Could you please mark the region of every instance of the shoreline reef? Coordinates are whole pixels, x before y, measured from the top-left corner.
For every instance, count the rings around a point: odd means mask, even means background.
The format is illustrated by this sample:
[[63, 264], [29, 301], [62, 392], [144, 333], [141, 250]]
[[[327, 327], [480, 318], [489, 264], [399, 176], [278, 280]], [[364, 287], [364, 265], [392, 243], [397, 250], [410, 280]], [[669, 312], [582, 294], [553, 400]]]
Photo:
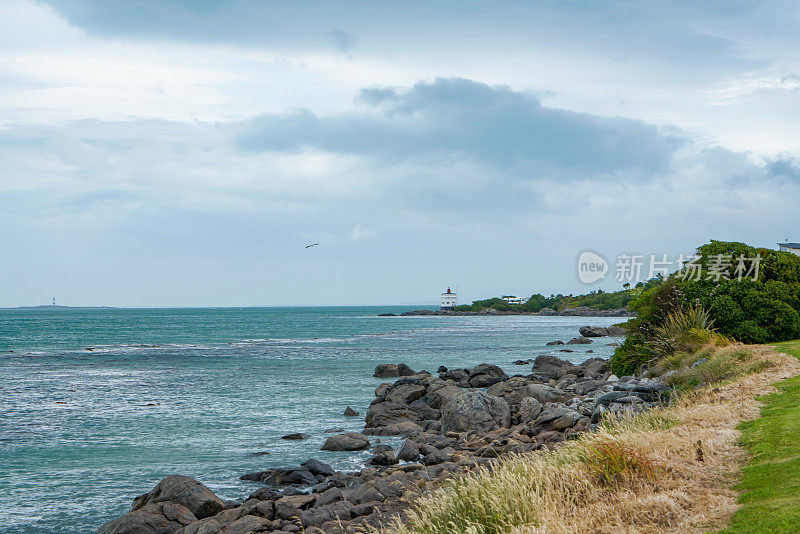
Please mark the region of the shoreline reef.
[[[484, 363], [468, 369], [439, 367], [436, 372], [416, 371], [403, 364], [380, 364], [374, 371], [377, 378], [397, 379], [379, 385], [365, 417], [365, 429], [360, 433], [349, 432], [330, 435], [321, 450], [371, 452], [367, 467], [355, 472], [341, 472], [314, 458], [296, 467], [274, 468], [241, 475], [241, 479], [255, 483], [251, 495], [232, 501], [223, 501], [202, 483], [184, 475], [170, 475], [148, 493], [135, 498], [130, 512], [100, 527], [97, 534], [244, 534], [252, 532], [339, 534], [382, 529], [405, 517], [416, 497], [481, 467], [488, 468], [500, 458], [555, 449], [587, 432], [597, 432], [606, 417], [625, 417], [660, 406], [669, 398], [669, 387], [660, 379], [641, 376], [614, 376], [604, 358], [590, 358], [578, 365], [547, 353], [530, 360], [513, 362], [518, 365], [531, 365], [530, 372], [509, 376], [496, 365]], [[609, 334], [605, 327], [583, 327], [580, 332], [595, 337]], [[382, 438], [406, 439], [395, 448], [382, 442]]]

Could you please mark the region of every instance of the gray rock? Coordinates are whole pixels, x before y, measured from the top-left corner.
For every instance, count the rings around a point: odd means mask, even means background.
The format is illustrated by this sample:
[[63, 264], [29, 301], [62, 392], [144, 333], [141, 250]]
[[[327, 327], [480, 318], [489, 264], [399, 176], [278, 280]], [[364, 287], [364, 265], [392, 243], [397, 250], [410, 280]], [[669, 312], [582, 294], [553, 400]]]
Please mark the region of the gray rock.
[[415, 461], [419, 459], [420, 453], [419, 448], [416, 442], [410, 439], [406, 439], [403, 444], [398, 451], [397, 455], [397, 459], [403, 461]]
[[552, 402], [561, 402], [568, 399], [570, 395], [562, 390], [543, 384], [528, 384], [528, 396], [533, 397], [542, 404]]
[[541, 412], [543, 407], [539, 401], [533, 397], [526, 397], [522, 399], [519, 408], [519, 416], [520, 422], [525, 423], [535, 420]]
[[584, 337], [603, 337], [609, 335], [608, 329], [606, 327], [594, 326], [583, 326], [579, 328], [579, 333]]
[[590, 338], [586, 337], [576, 337], [578, 338], [574, 338], [567, 342], [567, 345], [582, 344], [589, 344], [593, 342], [594, 341]]
[[397, 365], [397, 368], [399, 376], [409, 376], [414, 375], [417, 373], [405, 364], [402, 363]]
[[599, 423], [602, 419], [609, 411], [605, 404], [597, 404], [592, 413], [591, 418], [591, 423]]
[[462, 392], [463, 390], [449, 382], [442, 380], [436, 380], [428, 388], [426, 394], [429, 406], [435, 409], [439, 409], [451, 399]]
[[603, 405], [608, 406], [609, 404], [629, 395], [629, 393], [625, 391], [612, 391], [603, 394], [596, 398], [595, 403]]
[[376, 366], [375, 371], [373, 376], [377, 378], [390, 378], [399, 376], [398, 366], [395, 364], [380, 364]]
[[343, 414], [345, 416], [352, 417], [361, 415], [359, 413], [351, 407], [347, 406]]
[[301, 510], [310, 508], [316, 502], [316, 495], [303, 494], [301, 495], [285, 496], [275, 501], [275, 517], [279, 519], [290, 520], [301, 515]]
[[372, 435], [391, 436], [396, 436], [409, 435], [421, 432], [424, 430], [421, 425], [410, 421], [404, 421], [402, 422], [389, 424], [385, 426], [376, 428], [368, 428], [364, 430], [364, 434]]
[[293, 433], [282, 436], [281, 435], [281, 439], [290, 440], [303, 440], [307, 439], [311, 436], [310, 435], [305, 433]]
[[349, 495], [348, 500], [354, 504], [361, 504], [369, 502], [383, 501], [385, 498], [383, 494], [377, 489], [371, 485], [367, 484], [362, 484], [353, 491], [353, 493]]
[[553, 346], [562, 345], [566, 344], [562, 341], [560, 340], [556, 340], [554, 341], [553, 341], [546, 343], [546, 346]]
[[460, 432], [471, 430], [491, 431], [501, 427], [508, 427], [510, 423], [510, 409], [508, 404], [505, 400], [481, 391], [470, 390], [464, 392], [450, 400], [442, 409], [442, 431], [447, 432], [451, 431]]
[[425, 395], [426, 387], [418, 383], [404, 383], [399, 381], [385, 392], [385, 400], [392, 403], [408, 405], [421, 398]]
[[131, 511], [135, 511], [149, 504], [165, 502], [171, 502], [185, 507], [199, 519], [215, 515], [224, 509], [223, 501], [204, 485], [198, 481], [190, 477], [182, 475], [170, 475], [161, 481], [149, 492], [134, 499]]
[[250, 534], [256, 532], [264, 532], [271, 528], [272, 521], [268, 519], [251, 515], [245, 515], [245, 516], [224, 527], [220, 532], [220, 534]]
[[580, 414], [560, 404], [549, 403], [544, 406], [542, 411], [534, 423], [534, 427], [538, 429], [546, 428], [550, 430], [554, 430], [559, 431], [574, 426], [581, 417]]
[[511, 405], [519, 405], [523, 398], [531, 396], [528, 380], [523, 377], [512, 377], [505, 381], [494, 384], [487, 389], [488, 394], [503, 398]]
[[326, 440], [320, 450], [337, 451], [357, 451], [369, 448], [370, 442], [368, 438], [361, 434], [350, 432], [331, 436]]
[[381, 466], [385, 466], [394, 465], [398, 463], [394, 453], [392, 450], [377, 452], [370, 460], [370, 464], [375, 465]]
[[438, 449], [423, 457], [422, 463], [427, 466], [439, 464], [451, 461], [452, 457], [455, 452], [455, 450], [449, 447], [442, 449]]
[[506, 380], [510, 377], [499, 367], [495, 365], [484, 363], [482, 363], [469, 370], [469, 384], [473, 387], [487, 387], [499, 382]]
[[419, 415], [404, 404], [388, 402], [381, 402], [373, 404], [369, 407], [365, 416], [365, 422], [367, 427], [384, 427], [392, 424], [409, 421], [415, 422], [420, 420]]
[[606, 361], [597, 359], [585, 363], [585, 369], [584, 374], [588, 377], [595, 377], [605, 373], [608, 371], [608, 365]]
[[261, 488], [260, 488], [248, 496], [248, 500], [254, 499], [260, 501], [264, 501], [275, 500], [281, 497], [283, 493], [272, 487], [266, 486]]
[[97, 534], [171, 534], [197, 521], [196, 517], [187, 507], [171, 502], [154, 502], [142, 506], [122, 516], [103, 525], [97, 530]]
[[570, 386], [572, 391], [579, 395], [585, 395], [599, 389], [605, 385], [605, 381], [591, 380], [586, 380]]
[[300, 465], [309, 471], [316, 476], [321, 476], [325, 477], [330, 476], [336, 473], [332, 466], [324, 462], [314, 459], [308, 459]]
[[318, 482], [315, 476], [306, 468], [274, 468], [263, 471], [245, 474], [239, 478], [242, 480], [253, 481], [271, 485], [292, 485], [307, 486], [316, 484]]
[[557, 379], [566, 374], [566, 367], [572, 366], [571, 363], [552, 355], [540, 355], [535, 360], [532, 369], [534, 373]]
[[300, 516], [301, 521], [304, 527], [304, 532], [307, 534], [311, 532], [310, 528], [321, 525], [328, 521], [347, 521], [353, 517], [353, 511], [354, 505], [346, 500], [316, 507], [303, 511]]

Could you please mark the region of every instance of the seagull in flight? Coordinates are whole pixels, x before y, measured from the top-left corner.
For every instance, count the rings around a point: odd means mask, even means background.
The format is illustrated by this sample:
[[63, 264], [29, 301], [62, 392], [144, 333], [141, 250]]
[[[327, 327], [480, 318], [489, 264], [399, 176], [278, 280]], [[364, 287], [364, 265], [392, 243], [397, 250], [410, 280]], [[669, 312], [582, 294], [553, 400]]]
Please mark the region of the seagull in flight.
[[306, 245], [305, 247], [306, 249], [309, 248], [316, 246], [320, 245], [318, 244], [320, 243], [314, 243], [312, 244]]

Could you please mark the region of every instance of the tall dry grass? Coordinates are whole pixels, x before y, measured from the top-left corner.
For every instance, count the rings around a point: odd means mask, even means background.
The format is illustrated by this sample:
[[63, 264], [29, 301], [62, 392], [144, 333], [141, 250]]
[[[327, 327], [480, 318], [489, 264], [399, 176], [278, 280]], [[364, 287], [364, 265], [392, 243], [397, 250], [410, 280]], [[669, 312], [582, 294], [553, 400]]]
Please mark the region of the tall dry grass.
[[632, 418], [609, 421], [595, 433], [586, 435], [555, 450], [506, 458], [417, 498], [406, 520], [384, 530], [401, 534], [452, 534], [617, 533], [706, 532], [723, 526], [736, 507], [736, 494], [731, 488], [736, 471], [743, 461], [744, 453], [736, 443], [738, 434], [735, 428], [740, 421], [757, 417], [759, 409], [754, 397], [767, 393], [774, 381], [799, 373], [800, 365], [796, 359], [759, 347], [747, 347], [752, 353], [747, 364], [770, 361], [771, 367], [724, 383], [683, 394], [670, 405]]

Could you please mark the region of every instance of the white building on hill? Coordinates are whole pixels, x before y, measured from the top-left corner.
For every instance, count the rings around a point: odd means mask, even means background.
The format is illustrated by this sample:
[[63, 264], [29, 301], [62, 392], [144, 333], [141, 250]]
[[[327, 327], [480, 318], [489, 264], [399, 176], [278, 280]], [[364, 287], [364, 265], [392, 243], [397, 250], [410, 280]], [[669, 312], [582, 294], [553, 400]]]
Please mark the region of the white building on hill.
[[457, 297], [456, 293], [452, 292], [450, 288], [448, 287], [446, 292], [441, 294], [441, 310], [453, 309], [458, 305], [457, 301]]
[[524, 298], [519, 298], [515, 296], [511, 295], [504, 295], [500, 298], [509, 304], [515, 304], [519, 305], [524, 304], [530, 299]]
[[789, 252], [800, 256], [800, 243], [778, 243], [779, 249], [781, 251]]

